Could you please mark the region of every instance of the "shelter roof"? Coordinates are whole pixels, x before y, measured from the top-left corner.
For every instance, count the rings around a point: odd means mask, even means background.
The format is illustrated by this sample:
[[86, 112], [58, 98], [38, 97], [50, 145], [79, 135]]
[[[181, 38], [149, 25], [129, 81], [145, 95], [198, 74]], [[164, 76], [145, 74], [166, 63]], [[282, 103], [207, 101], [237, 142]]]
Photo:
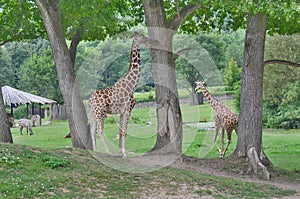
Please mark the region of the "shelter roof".
[[47, 104], [56, 103], [56, 101], [39, 96], [26, 92], [13, 88], [9, 86], [3, 86], [2, 88], [2, 92], [3, 96], [4, 104], [9, 106], [14, 105], [30, 104], [32, 103]]

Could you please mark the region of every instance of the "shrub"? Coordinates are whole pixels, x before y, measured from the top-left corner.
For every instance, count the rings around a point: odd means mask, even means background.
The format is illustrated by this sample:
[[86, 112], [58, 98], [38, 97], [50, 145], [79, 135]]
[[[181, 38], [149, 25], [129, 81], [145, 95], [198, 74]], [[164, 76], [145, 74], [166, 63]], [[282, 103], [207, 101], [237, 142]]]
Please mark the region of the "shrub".
[[237, 62], [232, 59], [231, 59], [228, 64], [227, 68], [225, 70], [224, 80], [225, 88], [226, 91], [231, 91], [235, 90], [235, 85], [240, 82], [241, 76], [241, 68], [239, 67], [238, 66]]
[[68, 161], [64, 158], [59, 158], [51, 156], [46, 156], [42, 158], [42, 162], [45, 163], [43, 164], [53, 169], [59, 167], [68, 167], [70, 163], [69, 161]]

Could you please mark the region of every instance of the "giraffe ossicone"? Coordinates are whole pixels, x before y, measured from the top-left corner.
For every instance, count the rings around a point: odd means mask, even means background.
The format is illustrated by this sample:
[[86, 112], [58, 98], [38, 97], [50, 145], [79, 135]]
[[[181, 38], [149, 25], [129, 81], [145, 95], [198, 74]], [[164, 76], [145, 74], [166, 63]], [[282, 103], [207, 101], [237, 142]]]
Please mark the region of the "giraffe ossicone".
[[[229, 146], [231, 142], [231, 135], [233, 130], [237, 131], [238, 118], [237, 114], [232, 111], [226, 106], [212, 96], [211, 95], [205, 87], [203, 82], [201, 81], [197, 81], [199, 82], [195, 82], [196, 86], [195, 91], [201, 90], [202, 91], [204, 96], [213, 109], [214, 109], [215, 113], [214, 119], [215, 125], [214, 143], [219, 151], [221, 157], [224, 157]], [[218, 147], [217, 141], [218, 133], [221, 128], [222, 132], [221, 140], [222, 144], [222, 148]], [[224, 150], [224, 134], [226, 130], [227, 139], [227, 143]]]
[[104, 133], [104, 120], [107, 114], [120, 114], [119, 137], [119, 154], [120, 152], [125, 159], [127, 156], [125, 148], [126, 134], [128, 123], [131, 113], [131, 112], [135, 105], [135, 100], [133, 94], [135, 90], [139, 80], [140, 76], [140, 50], [139, 48], [141, 44], [145, 44], [146, 47], [153, 47], [159, 43], [150, 39], [149, 39], [142, 34], [135, 32], [132, 44], [131, 51], [130, 63], [129, 68], [127, 73], [122, 77], [112, 86], [102, 90], [97, 90], [90, 96], [88, 105], [93, 121], [91, 127], [91, 131], [93, 147], [93, 150], [96, 150], [96, 132], [98, 132], [102, 143], [106, 153], [110, 154], [108, 147], [105, 140]]

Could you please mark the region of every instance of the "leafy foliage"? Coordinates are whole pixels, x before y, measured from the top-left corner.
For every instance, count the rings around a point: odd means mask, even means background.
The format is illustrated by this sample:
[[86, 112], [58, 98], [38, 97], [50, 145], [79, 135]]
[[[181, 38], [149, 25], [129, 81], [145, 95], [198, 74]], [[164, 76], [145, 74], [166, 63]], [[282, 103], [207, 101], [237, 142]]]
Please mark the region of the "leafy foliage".
[[42, 159], [43, 164], [50, 167], [50, 168], [55, 169], [53, 168], [64, 167], [68, 167], [70, 163], [66, 158], [60, 158], [53, 156], [44, 156]]
[[[264, 122], [266, 126], [270, 127], [293, 128], [300, 128], [300, 82], [299, 80], [300, 72], [299, 68], [280, 65], [266, 65], [264, 77]], [[288, 60], [298, 63], [300, 62], [299, 52], [300, 50], [300, 39], [299, 35], [285, 36], [277, 36], [279, 35], [268, 38], [266, 46], [266, 59], [272, 59], [272, 58]]]
[[1, 28], [0, 37], [0, 43], [3, 44], [14, 41], [20, 41], [26, 39], [33, 39], [37, 38], [41, 36], [45, 36], [45, 29], [42, 20], [40, 12], [37, 7], [34, 1], [26, 1], [8, 0], [4, 0], [0, 2], [0, 30]]
[[237, 86], [240, 82], [241, 76], [241, 68], [239, 67], [238, 66], [237, 62], [232, 59], [231, 59], [228, 64], [228, 66], [225, 70], [224, 80], [225, 88], [227, 91], [231, 91], [235, 90]]
[[0, 84], [1, 86], [6, 85], [12, 85], [14, 80], [14, 72], [12, 66], [12, 62], [11, 58], [8, 53], [6, 49], [4, 47], [0, 47]]

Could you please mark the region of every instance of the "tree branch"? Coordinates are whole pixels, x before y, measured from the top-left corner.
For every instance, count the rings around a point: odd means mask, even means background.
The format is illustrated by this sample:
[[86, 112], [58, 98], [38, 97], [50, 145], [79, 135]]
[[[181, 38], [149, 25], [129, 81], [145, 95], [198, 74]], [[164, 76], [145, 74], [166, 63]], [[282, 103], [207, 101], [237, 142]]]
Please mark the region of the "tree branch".
[[196, 10], [202, 6], [198, 4], [192, 5], [188, 4], [190, 5], [187, 5], [180, 10], [178, 14], [174, 16], [172, 20], [171, 20], [169, 24], [169, 28], [173, 30], [177, 30], [186, 18]]
[[184, 48], [176, 52], [175, 56], [173, 58], [173, 62], [175, 62], [178, 57], [179, 57], [182, 52], [193, 49], [191, 48]]
[[11, 38], [4, 41], [2, 41], [0, 42], [0, 46], [5, 45], [7, 43], [15, 41], [23, 36], [23, 32], [21, 32], [17, 34]]
[[73, 66], [75, 66], [75, 62], [77, 49], [78, 45], [81, 40], [82, 35], [81, 34], [79, 30], [77, 29], [73, 37], [72, 38], [71, 43], [69, 49], [69, 51], [71, 59]]
[[275, 60], [270, 60], [264, 61], [265, 66], [267, 64], [282, 64], [295, 67], [300, 67], [300, 64], [284, 60], [283, 60], [273, 59]]

